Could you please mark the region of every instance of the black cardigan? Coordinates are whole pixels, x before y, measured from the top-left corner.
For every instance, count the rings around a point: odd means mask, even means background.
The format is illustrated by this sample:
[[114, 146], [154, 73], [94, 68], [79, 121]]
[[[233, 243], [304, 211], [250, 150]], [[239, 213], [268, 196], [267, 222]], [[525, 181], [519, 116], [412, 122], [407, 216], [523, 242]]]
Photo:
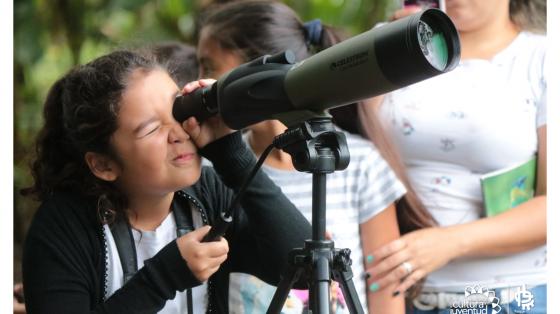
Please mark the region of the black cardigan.
[[[153, 257], [121, 288], [105, 301], [104, 296], [106, 282], [107, 245], [97, 213], [95, 200], [72, 193], [57, 193], [42, 203], [33, 220], [25, 243], [23, 261], [23, 275], [26, 305], [28, 313], [154, 313], [163, 308], [166, 301], [175, 297], [176, 292], [200, 284], [192, 274], [181, 256], [175, 240], [171, 242]], [[236, 214], [232, 225], [226, 234], [230, 249], [227, 260], [209, 280], [208, 312], [227, 313], [229, 272], [243, 272], [253, 274], [273, 285], [277, 284], [286, 265], [289, 251], [295, 247], [302, 247], [305, 239], [311, 238], [311, 227], [303, 216], [264, 173], [259, 171], [246, 193]], [[215, 169], [204, 167], [199, 181], [186, 191], [197, 200], [207, 213], [210, 224], [217, 219], [220, 211], [228, 207], [233, 198], [233, 191], [238, 188], [255, 163], [255, 159], [237, 131], [208, 145], [199, 153], [213, 162]], [[174, 202], [180, 202], [176, 193]]]

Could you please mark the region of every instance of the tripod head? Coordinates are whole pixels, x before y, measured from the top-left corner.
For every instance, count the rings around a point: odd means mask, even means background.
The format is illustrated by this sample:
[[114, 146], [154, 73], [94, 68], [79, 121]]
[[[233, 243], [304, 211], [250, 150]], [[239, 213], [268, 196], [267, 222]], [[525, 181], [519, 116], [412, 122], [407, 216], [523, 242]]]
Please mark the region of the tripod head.
[[322, 117], [320, 118], [314, 118], [289, 127], [284, 133], [276, 137], [274, 144], [275, 147], [283, 150], [292, 156], [292, 163], [296, 170], [303, 172], [318, 173], [330, 173], [337, 170], [344, 170], [348, 165], [350, 160], [350, 156], [345, 136], [342, 132], [336, 130], [330, 118]]

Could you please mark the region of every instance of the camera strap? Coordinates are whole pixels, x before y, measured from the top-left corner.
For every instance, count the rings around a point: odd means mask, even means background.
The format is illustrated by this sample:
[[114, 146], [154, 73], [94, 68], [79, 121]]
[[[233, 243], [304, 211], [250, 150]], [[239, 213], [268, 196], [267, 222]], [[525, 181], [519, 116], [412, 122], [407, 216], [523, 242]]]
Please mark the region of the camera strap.
[[137, 259], [136, 250], [132, 233], [131, 227], [126, 219], [118, 218], [115, 222], [111, 224], [110, 229], [114, 239], [123, 270], [123, 284], [129, 281], [137, 271]]
[[[194, 230], [194, 225], [192, 215], [193, 208], [191, 202], [187, 201], [188, 206], [186, 208], [179, 208], [179, 207], [176, 201], [172, 201], [172, 208], [177, 228], [177, 237], [180, 237], [185, 234]], [[186, 289], [187, 307], [187, 313], [191, 314], [194, 313], [193, 306], [192, 288]], [[188, 210], [188, 213], [184, 212]]]
[[[131, 227], [126, 219], [118, 219], [110, 225], [110, 229], [114, 239], [123, 271], [124, 284], [130, 280], [138, 270], [137, 257], [135, 245]], [[185, 197], [174, 198], [171, 207], [176, 222], [177, 230], [177, 238], [194, 230], [194, 225], [192, 215], [193, 205], [189, 199]], [[186, 292], [188, 313], [193, 314], [193, 308], [192, 289], [188, 288]], [[179, 202], [184, 199], [186, 202]], [[184, 204], [187, 206], [182, 206]]]

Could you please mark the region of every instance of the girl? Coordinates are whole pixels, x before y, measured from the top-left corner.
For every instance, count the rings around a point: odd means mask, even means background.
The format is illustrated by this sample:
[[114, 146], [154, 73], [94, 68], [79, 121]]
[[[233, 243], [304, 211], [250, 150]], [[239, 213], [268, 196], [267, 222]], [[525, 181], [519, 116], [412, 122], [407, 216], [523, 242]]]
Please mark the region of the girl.
[[[150, 59], [129, 51], [116, 51], [70, 71], [51, 88], [44, 107], [45, 124], [37, 138], [37, 156], [32, 169], [35, 183], [28, 191], [43, 201], [31, 225], [24, 250], [23, 269], [26, 303], [29, 313], [82, 313], [91, 312], [114, 313], [184, 313], [191, 307], [198, 313], [209, 311], [227, 313], [228, 276], [231, 271], [249, 272], [272, 284], [277, 283], [291, 249], [302, 245], [311, 235], [310, 225], [266, 175], [260, 172], [251, 184], [227, 233], [216, 242], [200, 242], [221, 212], [231, 204], [233, 193], [256, 161], [238, 132], [234, 133], [216, 118], [200, 125], [192, 118], [181, 125], [172, 117], [171, 106], [180, 91], [166, 71]], [[189, 217], [195, 230], [177, 238], [178, 217]], [[186, 85], [182, 92], [188, 93], [212, 81], [202, 80]], [[199, 154], [213, 161], [215, 170], [201, 166]], [[139, 270], [131, 275], [124, 266], [132, 259]], [[116, 231], [124, 225], [125, 233]], [[185, 289], [191, 297], [185, 297]]]

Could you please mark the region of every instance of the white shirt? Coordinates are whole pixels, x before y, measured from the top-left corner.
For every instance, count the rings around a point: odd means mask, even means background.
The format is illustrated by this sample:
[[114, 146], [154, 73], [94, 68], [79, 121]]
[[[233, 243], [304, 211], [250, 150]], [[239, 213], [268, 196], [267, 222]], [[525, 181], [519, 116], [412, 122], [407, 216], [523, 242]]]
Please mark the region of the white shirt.
[[[380, 113], [390, 135], [402, 154], [412, 183], [424, 203], [441, 226], [465, 223], [482, 218], [483, 212], [480, 175], [528, 160], [537, 150], [537, 128], [546, 124], [546, 37], [522, 32], [509, 46], [490, 60], [463, 60], [456, 69], [448, 73], [410, 86], [391, 93], [385, 97]], [[454, 261], [429, 275], [424, 290], [464, 291], [465, 286], [475, 283], [492, 287], [505, 286], [516, 283], [536, 284], [545, 282], [546, 247], [542, 246], [522, 253], [492, 258], [466, 258]]]
[[[133, 236], [136, 248], [138, 269], [141, 269], [144, 265], [144, 261], [152, 257], [170, 242], [176, 240], [177, 236], [177, 228], [174, 216], [171, 211], [163, 222], [153, 231], [144, 231], [132, 229]], [[110, 297], [114, 292], [122, 287], [123, 283], [123, 272], [121, 263], [114, 239], [108, 225], [104, 225], [104, 232], [108, 245], [108, 266], [107, 264], [108, 285], [105, 298]], [[157, 313], [170, 314], [179, 314], [187, 313], [187, 300], [186, 291], [181, 293], [177, 293], [174, 299], [168, 300], [162, 310]], [[207, 282], [192, 289], [194, 313], [205, 313], [207, 301]], [[202, 226], [201, 218], [193, 213], [193, 219], [195, 228]]]

